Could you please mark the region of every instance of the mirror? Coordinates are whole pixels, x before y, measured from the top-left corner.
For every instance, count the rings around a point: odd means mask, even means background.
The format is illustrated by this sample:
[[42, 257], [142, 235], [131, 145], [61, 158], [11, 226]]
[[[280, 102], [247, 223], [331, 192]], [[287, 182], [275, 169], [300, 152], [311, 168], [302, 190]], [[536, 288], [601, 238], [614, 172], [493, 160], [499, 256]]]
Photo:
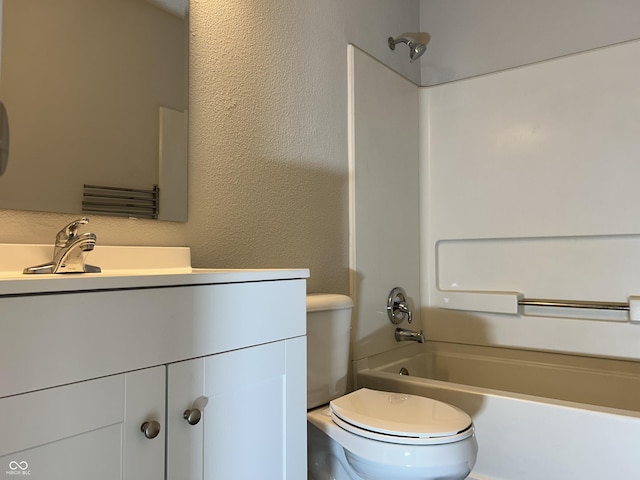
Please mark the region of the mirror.
[[0, 208], [75, 213], [93, 213], [177, 221], [187, 221], [187, 132], [188, 100], [188, 0], [0, 0], [1, 13], [0, 74], [0, 100], [6, 108], [11, 135], [11, 144], [5, 171], [0, 177]]

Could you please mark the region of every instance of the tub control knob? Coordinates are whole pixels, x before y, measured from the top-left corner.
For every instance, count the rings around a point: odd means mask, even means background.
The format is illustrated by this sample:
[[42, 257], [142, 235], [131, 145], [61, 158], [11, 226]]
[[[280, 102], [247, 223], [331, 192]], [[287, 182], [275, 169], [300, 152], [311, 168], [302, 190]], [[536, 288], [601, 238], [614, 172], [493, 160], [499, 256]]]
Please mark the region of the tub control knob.
[[388, 316], [391, 322], [396, 325], [402, 322], [406, 316], [408, 323], [412, 323], [412, 312], [407, 297], [406, 293], [402, 287], [395, 287], [390, 293], [388, 298], [387, 309]]
[[202, 414], [200, 410], [196, 408], [192, 408], [194, 409], [188, 409], [184, 412], [183, 417], [190, 425], [196, 425], [200, 421]]
[[160, 431], [160, 423], [154, 420], [152, 421], [145, 421], [141, 426], [141, 430], [144, 434], [146, 438], [151, 439], [155, 438], [159, 435]]

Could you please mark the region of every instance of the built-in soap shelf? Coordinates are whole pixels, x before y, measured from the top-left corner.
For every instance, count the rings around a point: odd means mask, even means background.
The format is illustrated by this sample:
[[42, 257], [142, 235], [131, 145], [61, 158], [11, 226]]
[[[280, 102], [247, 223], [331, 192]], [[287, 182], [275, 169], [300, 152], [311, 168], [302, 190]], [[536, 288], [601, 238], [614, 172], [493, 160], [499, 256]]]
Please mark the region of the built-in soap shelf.
[[545, 237], [465, 238], [440, 240], [436, 245], [433, 283], [430, 293], [430, 302], [433, 306], [453, 310], [533, 317], [571, 318], [620, 322], [640, 322], [640, 293], [638, 289], [637, 272], [640, 268], [640, 233]]
[[[561, 309], [582, 310], [609, 312], [626, 312], [626, 320], [635, 323], [640, 323], [640, 296], [630, 296], [627, 303], [619, 302], [550, 299], [528, 298], [522, 293], [518, 292], [478, 291], [438, 291], [434, 299], [434, 306], [446, 309], [514, 315], [525, 315], [528, 308], [547, 309]], [[618, 318], [609, 318], [609, 320], [622, 320]]]

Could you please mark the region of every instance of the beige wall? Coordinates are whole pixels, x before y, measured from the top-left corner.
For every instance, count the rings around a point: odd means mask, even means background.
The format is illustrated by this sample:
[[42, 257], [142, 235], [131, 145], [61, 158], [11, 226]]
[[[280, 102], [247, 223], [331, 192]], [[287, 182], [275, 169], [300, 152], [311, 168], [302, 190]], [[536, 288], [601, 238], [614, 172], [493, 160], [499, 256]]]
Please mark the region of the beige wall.
[[636, 0], [470, 0], [420, 0], [420, 24], [422, 29], [430, 33], [432, 37], [428, 50], [421, 60], [421, 85], [432, 85], [501, 70], [630, 40], [640, 38], [640, 3]]
[[[399, 61], [386, 45], [386, 37], [418, 28], [418, 0], [398, 2], [391, 0], [325, 0], [211, 1], [191, 3], [191, 26], [189, 220], [186, 224], [94, 217], [90, 225], [102, 244], [159, 245], [190, 245], [194, 265], [214, 267], [310, 267], [309, 291], [348, 292], [347, 92], [346, 46], [350, 41], [388, 62]], [[74, 216], [0, 210], [0, 242], [49, 243], [61, 225]], [[405, 62], [398, 66], [408, 78], [419, 78], [419, 65]]]

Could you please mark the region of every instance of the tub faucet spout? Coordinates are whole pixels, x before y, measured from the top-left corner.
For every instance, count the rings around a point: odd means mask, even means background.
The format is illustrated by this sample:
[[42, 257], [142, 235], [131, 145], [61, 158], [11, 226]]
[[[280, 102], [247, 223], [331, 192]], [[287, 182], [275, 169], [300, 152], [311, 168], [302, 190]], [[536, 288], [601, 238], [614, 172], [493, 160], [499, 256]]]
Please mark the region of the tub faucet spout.
[[397, 342], [406, 341], [415, 341], [419, 343], [425, 343], [425, 339], [422, 329], [418, 332], [408, 329], [398, 327], [395, 331], [395, 339]]

